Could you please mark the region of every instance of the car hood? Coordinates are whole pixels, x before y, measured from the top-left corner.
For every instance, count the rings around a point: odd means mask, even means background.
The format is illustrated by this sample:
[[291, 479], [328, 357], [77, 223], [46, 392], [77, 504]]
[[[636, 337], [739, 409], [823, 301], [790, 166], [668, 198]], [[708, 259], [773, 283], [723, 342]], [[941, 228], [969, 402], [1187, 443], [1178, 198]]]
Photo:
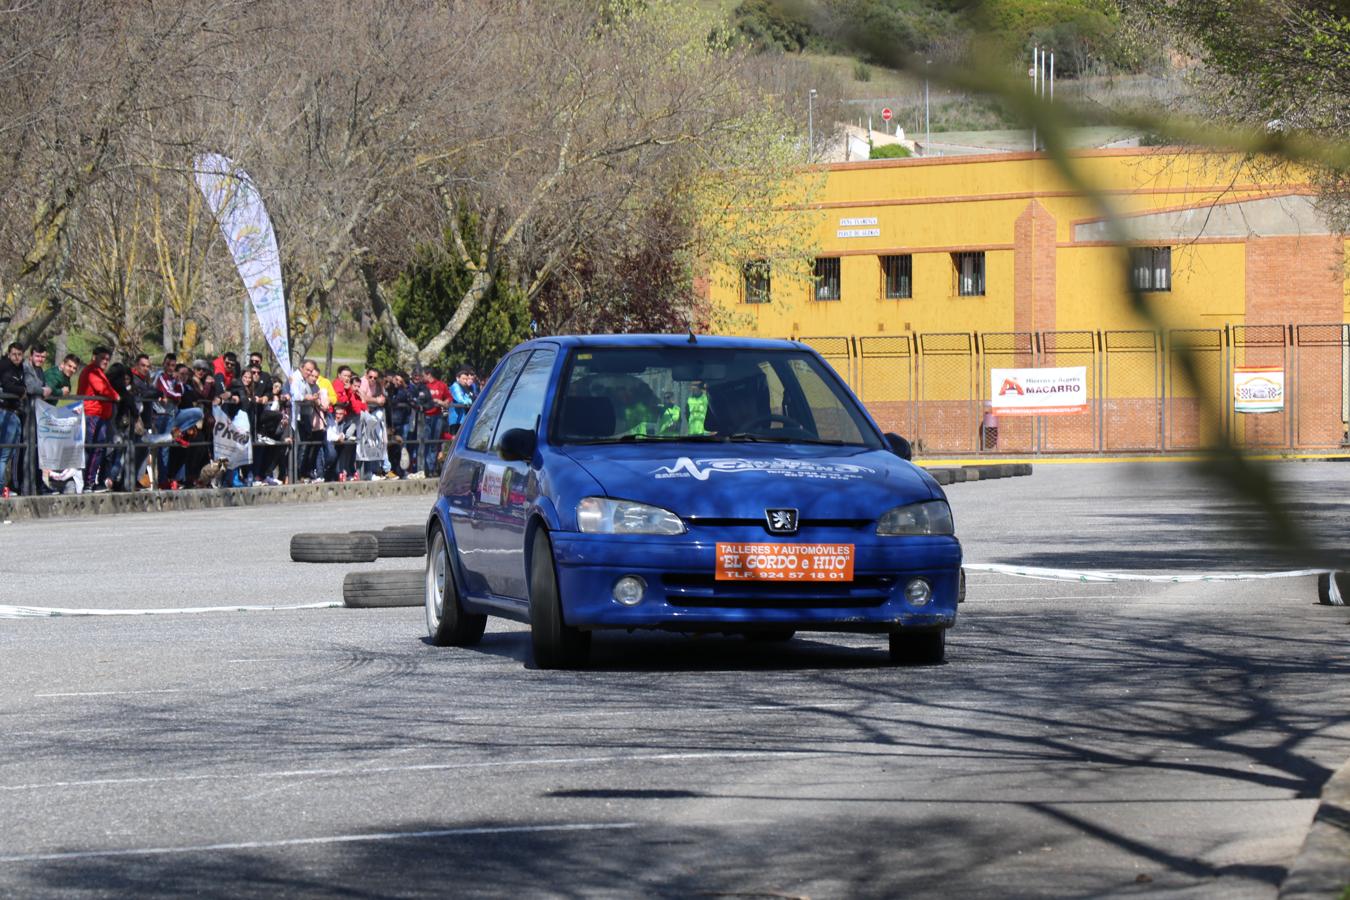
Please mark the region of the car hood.
[[941, 490], [928, 474], [886, 450], [801, 444], [649, 444], [570, 445], [564, 451], [598, 481], [608, 496], [661, 506], [683, 517], [762, 519], [766, 508], [795, 508], [802, 518], [873, 519], [897, 505], [943, 497]]

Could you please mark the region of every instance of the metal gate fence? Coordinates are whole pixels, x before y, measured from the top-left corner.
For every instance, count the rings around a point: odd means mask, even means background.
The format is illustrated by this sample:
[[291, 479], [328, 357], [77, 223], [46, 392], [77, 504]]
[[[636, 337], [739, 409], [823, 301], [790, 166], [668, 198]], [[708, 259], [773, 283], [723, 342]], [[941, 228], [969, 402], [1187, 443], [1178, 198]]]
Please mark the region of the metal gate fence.
[[[1338, 324], [1245, 325], [1203, 329], [1083, 331], [918, 333], [893, 336], [799, 338], [819, 352], [858, 393], [883, 429], [906, 435], [925, 455], [1187, 452], [1213, 445], [1221, 435], [1254, 450], [1331, 450], [1346, 447], [1350, 413], [1350, 326]], [[1083, 366], [1087, 373], [1088, 410], [1068, 416], [995, 417], [989, 412], [993, 369]], [[1274, 412], [1246, 413], [1234, 410], [1234, 390], [1244, 369], [1277, 370], [1284, 377], [1284, 407]]]

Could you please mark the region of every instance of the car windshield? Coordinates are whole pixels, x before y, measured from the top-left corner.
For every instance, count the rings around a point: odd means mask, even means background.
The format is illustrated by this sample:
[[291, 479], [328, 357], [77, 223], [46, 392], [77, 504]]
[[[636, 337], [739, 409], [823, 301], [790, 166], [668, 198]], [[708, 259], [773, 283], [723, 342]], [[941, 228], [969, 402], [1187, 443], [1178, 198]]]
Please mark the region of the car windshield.
[[880, 440], [851, 395], [813, 354], [797, 350], [733, 349], [690, 346], [649, 348], [577, 348], [569, 359], [560, 409], [555, 421], [554, 438], [562, 443], [608, 443], [650, 441], [712, 442], [777, 442], [882, 447]]

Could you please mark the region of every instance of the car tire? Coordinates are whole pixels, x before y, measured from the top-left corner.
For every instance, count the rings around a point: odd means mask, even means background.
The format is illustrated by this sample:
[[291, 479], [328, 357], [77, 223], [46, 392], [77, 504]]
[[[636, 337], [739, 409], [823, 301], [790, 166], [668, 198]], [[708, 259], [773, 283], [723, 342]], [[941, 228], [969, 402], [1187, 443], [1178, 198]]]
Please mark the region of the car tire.
[[795, 636], [796, 630], [788, 627], [775, 627], [757, 629], [745, 632], [744, 637], [748, 640], [754, 642], [785, 642], [790, 640]]
[[344, 578], [342, 591], [344, 606], [351, 608], [371, 608], [414, 607], [423, 605], [425, 576], [422, 568], [405, 571], [385, 571], [349, 572]]
[[943, 663], [945, 656], [945, 629], [917, 631], [903, 630], [892, 632], [889, 638], [889, 649], [891, 663], [899, 665], [937, 665]]
[[453, 575], [448, 544], [441, 528], [438, 524], [433, 528], [423, 579], [423, 596], [428, 634], [432, 643], [437, 646], [472, 646], [480, 641], [486, 627], [487, 615], [467, 613], [462, 607]]
[[368, 534], [322, 533], [300, 533], [292, 536], [290, 543], [290, 558], [295, 562], [333, 563], [374, 562], [379, 556], [379, 545], [375, 538]]
[[958, 580], [957, 603], [964, 603], [966, 598], [966, 573], [964, 568], [958, 570], [959, 575]]
[[424, 535], [421, 531], [387, 530], [377, 531], [353, 531], [352, 534], [369, 534], [377, 540], [379, 558], [411, 558], [423, 556], [426, 552], [426, 543]]
[[583, 667], [589, 658], [591, 634], [569, 626], [564, 621], [552, 548], [546, 531], [541, 528], [534, 535], [531, 552], [529, 591], [529, 612], [531, 641], [535, 665], [542, 669], [565, 669]]

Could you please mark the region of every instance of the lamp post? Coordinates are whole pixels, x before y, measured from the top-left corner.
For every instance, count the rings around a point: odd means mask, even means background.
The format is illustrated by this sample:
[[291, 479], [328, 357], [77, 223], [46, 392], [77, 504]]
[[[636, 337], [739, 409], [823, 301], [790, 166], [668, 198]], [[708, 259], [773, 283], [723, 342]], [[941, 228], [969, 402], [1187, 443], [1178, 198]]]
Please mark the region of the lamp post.
[[808, 143], [807, 154], [808, 162], [812, 158], [814, 146], [813, 105], [817, 94], [817, 90], [813, 88], [808, 91]]
[[925, 146], [925, 153], [927, 153], [931, 140], [929, 110], [929, 72], [931, 64], [931, 60], [926, 60], [925, 67], [924, 106]]

